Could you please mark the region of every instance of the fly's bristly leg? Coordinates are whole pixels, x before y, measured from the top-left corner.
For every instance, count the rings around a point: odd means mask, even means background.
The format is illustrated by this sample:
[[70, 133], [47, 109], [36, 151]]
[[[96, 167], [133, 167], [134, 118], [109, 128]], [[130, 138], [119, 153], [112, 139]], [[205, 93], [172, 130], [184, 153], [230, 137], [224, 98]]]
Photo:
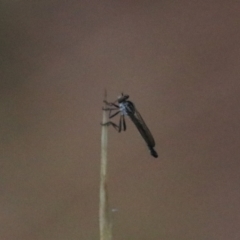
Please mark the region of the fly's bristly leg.
[[[103, 106], [102, 110], [107, 111], [109, 111], [108, 117], [111, 118], [115, 116], [120, 112], [119, 107], [109, 108], [104, 108]], [[118, 111], [116, 112], [115, 113], [111, 115], [112, 111]]]
[[103, 107], [102, 110], [107, 111], [116, 110], [120, 108], [110, 108], [106, 107], [108, 108]]
[[[104, 111], [109, 111], [108, 117], [111, 118], [112, 118], [121, 112], [119, 111], [121, 110], [115, 109], [103, 108]], [[119, 110], [113, 114], [111, 114], [113, 110], [114, 112], [115, 110]]]
[[122, 128], [122, 114], [119, 119], [119, 128], [118, 132], [121, 132]]
[[105, 123], [101, 123], [102, 126], [113, 126], [115, 130], [117, 130], [119, 133], [119, 126], [113, 122], [111, 121]]
[[118, 105], [114, 103], [110, 103], [104, 100], [103, 102], [108, 106], [115, 106], [113, 107], [119, 108], [119, 106]]
[[112, 115], [111, 116], [109, 111], [109, 118], [112, 118], [121, 112], [119, 111], [118, 111]]
[[123, 127], [123, 131], [126, 131], [126, 124], [124, 115], [122, 115], [122, 119]]
[[[110, 103], [105, 100], [103, 102], [109, 107], [103, 107], [102, 110], [107, 111], [109, 111], [108, 116], [109, 120], [110, 119], [119, 114], [120, 112], [119, 107], [118, 105], [114, 103]], [[110, 126], [110, 125], [114, 127], [114, 129], [118, 131], [119, 132], [121, 132], [121, 117], [120, 120], [119, 125], [118, 125], [111, 121], [105, 123], [101, 123], [102, 126]], [[112, 111], [116, 111], [116, 112], [112, 114]]]

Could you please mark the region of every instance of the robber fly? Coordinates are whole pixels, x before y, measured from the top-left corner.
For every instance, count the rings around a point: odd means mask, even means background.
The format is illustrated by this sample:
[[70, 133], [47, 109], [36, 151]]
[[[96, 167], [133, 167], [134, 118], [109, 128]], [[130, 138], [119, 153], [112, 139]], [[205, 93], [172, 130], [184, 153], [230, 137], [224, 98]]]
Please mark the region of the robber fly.
[[[103, 108], [103, 110], [109, 111], [109, 117], [110, 119], [120, 113], [120, 116], [119, 125], [118, 125], [111, 121], [107, 122], [102, 125], [112, 125], [118, 132], [125, 131], [126, 127], [125, 116], [129, 116], [132, 121], [135, 125], [143, 138], [145, 141], [149, 149], [152, 156], [156, 158], [158, 157], [158, 153], [154, 150], [155, 144], [155, 142], [153, 137], [151, 133], [140, 114], [137, 110], [134, 104], [130, 101], [128, 101], [129, 95], [125, 95], [122, 93], [115, 102], [111, 103], [104, 101], [104, 102], [107, 106], [107, 108]], [[118, 111], [116, 112], [112, 114], [112, 111]]]

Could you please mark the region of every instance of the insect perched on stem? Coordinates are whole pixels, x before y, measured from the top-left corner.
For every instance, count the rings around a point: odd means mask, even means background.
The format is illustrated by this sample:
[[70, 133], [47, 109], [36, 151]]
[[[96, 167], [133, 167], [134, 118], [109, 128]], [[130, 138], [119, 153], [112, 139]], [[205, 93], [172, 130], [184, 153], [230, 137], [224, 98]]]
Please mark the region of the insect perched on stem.
[[[104, 101], [104, 102], [107, 106], [108, 107], [102, 109], [108, 111], [109, 111], [109, 117], [110, 119], [120, 113], [120, 116], [119, 125], [118, 125], [111, 121], [105, 123], [102, 125], [112, 125], [118, 132], [125, 131], [126, 127], [125, 116], [129, 116], [132, 121], [135, 125], [143, 138], [145, 141], [149, 149], [152, 156], [156, 158], [159, 157], [157, 153], [154, 149], [155, 145], [155, 141], [151, 133], [140, 114], [137, 110], [134, 104], [130, 101], [128, 101], [129, 97], [129, 95], [125, 95], [122, 93], [115, 102], [111, 103]], [[116, 111], [116, 112], [112, 114], [112, 111]]]

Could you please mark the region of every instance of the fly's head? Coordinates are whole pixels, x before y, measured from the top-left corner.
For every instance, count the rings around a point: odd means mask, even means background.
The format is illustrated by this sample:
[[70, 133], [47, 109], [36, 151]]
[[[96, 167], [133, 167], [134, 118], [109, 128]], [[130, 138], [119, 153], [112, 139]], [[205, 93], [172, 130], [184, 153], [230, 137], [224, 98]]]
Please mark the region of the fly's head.
[[118, 98], [118, 103], [122, 103], [126, 101], [129, 97], [129, 95], [125, 95], [122, 93]]

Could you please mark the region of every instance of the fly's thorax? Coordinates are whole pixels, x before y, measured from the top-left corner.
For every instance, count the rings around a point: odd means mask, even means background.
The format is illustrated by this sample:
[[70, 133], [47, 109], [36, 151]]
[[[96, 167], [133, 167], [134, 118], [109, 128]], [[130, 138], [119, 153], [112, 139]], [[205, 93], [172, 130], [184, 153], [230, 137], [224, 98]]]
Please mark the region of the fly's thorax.
[[127, 110], [125, 104], [125, 102], [121, 102], [123, 103], [119, 103], [119, 108], [121, 112], [121, 115], [128, 115]]
[[133, 103], [129, 101], [124, 101], [126, 102], [119, 103], [119, 108], [121, 112], [122, 115], [130, 115], [135, 113], [135, 107]]
[[126, 112], [129, 114], [134, 114], [135, 112], [135, 108], [134, 104], [130, 101], [126, 101], [125, 104]]

